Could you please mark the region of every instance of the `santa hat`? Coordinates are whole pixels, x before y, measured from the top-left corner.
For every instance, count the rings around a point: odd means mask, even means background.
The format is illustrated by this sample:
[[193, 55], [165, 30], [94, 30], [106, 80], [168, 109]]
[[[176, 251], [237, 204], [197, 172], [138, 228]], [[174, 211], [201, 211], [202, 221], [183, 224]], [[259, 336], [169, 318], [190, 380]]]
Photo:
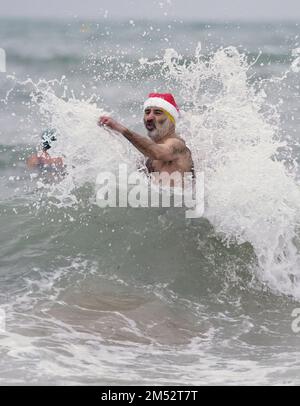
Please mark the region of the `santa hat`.
[[174, 98], [172, 94], [166, 93], [167, 94], [157, 93], [150, 93], [147, 100], [145, 101], [144, 106], [144, 110], [147, 108], [152, 107], [156, 107], [160, 108], [164, 110], [172, 116], [174, 120], [178, 120], [179, 116], [179, 109]]

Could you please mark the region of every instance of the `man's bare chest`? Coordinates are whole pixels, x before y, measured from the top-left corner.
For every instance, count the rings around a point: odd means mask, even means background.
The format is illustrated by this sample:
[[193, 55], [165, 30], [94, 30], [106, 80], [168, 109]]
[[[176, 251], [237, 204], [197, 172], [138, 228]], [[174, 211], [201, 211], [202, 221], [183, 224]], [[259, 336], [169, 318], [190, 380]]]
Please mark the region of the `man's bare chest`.
[[170, 161], [152, 160], [148, 159], [146, 162], [146, 166], [149, 172], [166, 172], [171, 173], [175, 171], [180, 170], [180, 168], [177, 162], [178, 161]]

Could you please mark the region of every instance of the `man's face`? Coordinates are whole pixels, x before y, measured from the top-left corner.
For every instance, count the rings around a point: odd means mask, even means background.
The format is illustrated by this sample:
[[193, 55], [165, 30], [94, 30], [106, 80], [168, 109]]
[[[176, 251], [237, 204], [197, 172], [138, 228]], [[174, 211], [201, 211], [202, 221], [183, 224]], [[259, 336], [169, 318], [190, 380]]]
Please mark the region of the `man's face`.
[[153, 139], [159, 139], [163, 137], [169, 133], [174, 129], [174, 125], [168, 117], [166, 113], [162, 109], [155, 107], [150, 107], [145, 109], [144, 114], [144, 124], [148, 132], [149, 137]]

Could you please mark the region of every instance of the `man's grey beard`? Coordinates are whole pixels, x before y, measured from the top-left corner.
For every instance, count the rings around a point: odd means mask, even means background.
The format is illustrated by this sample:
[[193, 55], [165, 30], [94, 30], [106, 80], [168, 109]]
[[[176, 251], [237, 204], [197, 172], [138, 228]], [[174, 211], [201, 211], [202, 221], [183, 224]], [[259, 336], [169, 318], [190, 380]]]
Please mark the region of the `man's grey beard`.
[[156, 140], [162, 138], [159, 135], [159, 131], [156, 129], [154, 129], [151, 131], [148, 130], [148, 135], [151, 139]]
[[173, 125], [172, 123], [168, 118], [164, 123], [157, 128], [157, 127], [151, 131], [148, 130], [148, 135], [151, 139], [156, 140], [157, 140], [161, 139], [173, 131], [172, 127]]

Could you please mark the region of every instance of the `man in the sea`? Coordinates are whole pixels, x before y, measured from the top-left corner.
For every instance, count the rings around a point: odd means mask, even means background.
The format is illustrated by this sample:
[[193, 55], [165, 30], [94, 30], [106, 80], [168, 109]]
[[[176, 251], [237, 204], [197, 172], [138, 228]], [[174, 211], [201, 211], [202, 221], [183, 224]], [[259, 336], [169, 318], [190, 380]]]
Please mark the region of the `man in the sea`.
[[148, 136], [147, 138], [136, 133], [130, 130], [110, 117], [106, 116], [101, 116], [98, 122], [98, 125], [107, 127], [121, 134], [126, 138], [147, 158], [146, 165], [149, 173], [154, 172], [162, 173], [163, 172], [170, 174], [177, 172], [181, 174], [188, 173], [194, 174], [193, 162], [191, 152], [185, 143], [185, 141], [176, 134], [176, 121], [179, 117], [179, 109], [172, 94], [150, 93], [144, 104], [144, 124], [147, 130]]
[[47, 151], [52, 147], [53, 142], [57, 140], [56, 135], [56, 129], [48, 129], [42, 132], [42, 151], [38, 152], [39, 153], [34, 154], [27, 159], [27, 166], [32, 169], [36, 169], [37, 168], [43, 170], [52, 170], [60, 172], [63, 170], [64, 166], [63, 159], [60, 157], [51, 157]]

